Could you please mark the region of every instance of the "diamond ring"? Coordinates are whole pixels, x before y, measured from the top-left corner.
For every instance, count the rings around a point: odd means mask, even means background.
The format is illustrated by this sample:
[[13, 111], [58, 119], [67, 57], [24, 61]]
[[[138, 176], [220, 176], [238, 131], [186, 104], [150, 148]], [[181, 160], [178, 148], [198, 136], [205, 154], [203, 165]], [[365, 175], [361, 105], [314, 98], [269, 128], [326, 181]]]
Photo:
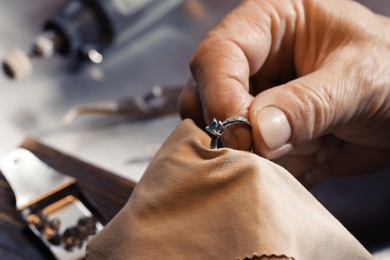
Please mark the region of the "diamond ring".
[[251, 126], [250, 122], [244, 117], [240, 116], [234, 116], [227, 119], [222, 122], [214, 118], [213, 119], [209, 126], [206, 126], [206, 130], [211, 134], [211, 140], [210, 149], [217, 149], [218, 147], [219, 139], [222, 135], [226, 127], [232, 124], [241, 123], [243, 123], [249, 126]]

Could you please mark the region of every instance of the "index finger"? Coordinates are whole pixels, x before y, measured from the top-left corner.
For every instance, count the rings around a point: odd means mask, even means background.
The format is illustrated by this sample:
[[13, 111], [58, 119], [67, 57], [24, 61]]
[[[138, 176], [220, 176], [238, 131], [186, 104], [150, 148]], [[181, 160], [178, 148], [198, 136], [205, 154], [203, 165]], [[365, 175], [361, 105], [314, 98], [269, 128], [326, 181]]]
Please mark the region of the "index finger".
[[250, 76], [259, 71], [268, 58], [272, 61], [276, 57], [285, 35], [286, 31], [291, 32], [292, 20], [290, 15], [295, 9], [292, 3], [297, 1], [246, 1], [222, 20], [216, 28], [208, 34], [206, 38], [200, 45], [194, 55], [190, 65], [193, 76], [198, 86], [205, 120], [208, 124], [214, 117], [220, 120], [237, 115], [248, 117], [248, 113], [253, 97], [249, 93], [250, 87], [249, 80]]

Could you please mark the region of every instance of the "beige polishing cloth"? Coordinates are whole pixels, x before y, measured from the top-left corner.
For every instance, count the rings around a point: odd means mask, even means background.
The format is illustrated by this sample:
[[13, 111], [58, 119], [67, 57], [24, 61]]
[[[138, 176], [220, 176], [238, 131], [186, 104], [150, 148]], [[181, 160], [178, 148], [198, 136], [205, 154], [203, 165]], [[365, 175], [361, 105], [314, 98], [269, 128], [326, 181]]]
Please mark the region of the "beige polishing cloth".
[[90, 259], [261, 259], [265, 258], [302, 259], [372, 259], [372, 257], [354, 237], [287, 171], [273, 163], [252, 153], [225, 148], [214, 150], [209, 149], [210, 138], [190, 120], [185, 120], [174, 131], [153, 159], [126, 205], [104, 229], [89, 242], [86, 255]]

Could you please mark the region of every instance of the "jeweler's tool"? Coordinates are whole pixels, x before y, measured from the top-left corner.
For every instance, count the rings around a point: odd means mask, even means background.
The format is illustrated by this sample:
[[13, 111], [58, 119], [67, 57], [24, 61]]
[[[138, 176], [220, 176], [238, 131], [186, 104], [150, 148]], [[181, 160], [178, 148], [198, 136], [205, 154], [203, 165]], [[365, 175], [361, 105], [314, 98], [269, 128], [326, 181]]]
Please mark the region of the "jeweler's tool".
[[182, 88], [178, 86], [172, 87], [155, 86], [148, 92], [144, 95], [140, 96], [123, 98], [119, 100], [114, 100], [96, 103], [86, 104], [73, 108], [64, 116], [63, 121], [64, 124], [71, 124], [79, 115], [87, 114], [122, 115], [134, 119], [160, 116], [177, 112], [177, 103]]
[[16, 201], [16, 208], [27, 225], [30, 230], [51, 253], [51, 258], [60, 259], [83, 259], [85, 255], [86, 244], [90, 238], [101, 230], [106, 222], [103, 216], [99, 213], [91, 202], [84, 196], [79, 187], [75, 178], [65, 175], [48, 165], [29, 150], [22, 148], [18, 148], [1, 158], [0, 163], [0, 170], [13, 190]]
[[30, 51], [26, 53], [18, 49], [10, 52], [3, 62], [3, 69], [6, 75], [12, 78], [20, 78], [28, 75], [32, 70], [31, 58], [48, 58], [57, 53], [68, 58], [75, 60], [87, 60], [94, 63], [100, 63], [103, 59], [102, 53], [113, 46], [121, 45], [128, 41], [138, 33], [144, 30], [149, 26], [157, 21], [180, 4], [184, 0], [67, 0], [62, 9], [45, 23], [42, 34], [37, 37], [34, 42]]

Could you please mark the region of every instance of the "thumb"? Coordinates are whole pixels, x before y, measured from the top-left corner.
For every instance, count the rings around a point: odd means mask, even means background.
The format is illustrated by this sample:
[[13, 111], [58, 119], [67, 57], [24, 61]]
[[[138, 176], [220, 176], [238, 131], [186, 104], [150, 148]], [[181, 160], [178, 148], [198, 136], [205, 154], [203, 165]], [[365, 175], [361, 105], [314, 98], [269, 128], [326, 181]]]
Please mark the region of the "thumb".
[[345, 122], [353, 116], [355, 103], [359, 101], [353, 99], [358, 96], [356, 89], [348, 85], [347, 81], [342, 79], [341, 73], [336, 69], [323, 69], [312, 73], [282, 85], [274, 87], [262, 92], [255, 97], [249, 112], [253, 130], [253, 148], [255, 152], [270, 159], [276, 159], [291, 153], [299, 148], [311, 143], [325, 134], [332, 132], [332, 129]]

